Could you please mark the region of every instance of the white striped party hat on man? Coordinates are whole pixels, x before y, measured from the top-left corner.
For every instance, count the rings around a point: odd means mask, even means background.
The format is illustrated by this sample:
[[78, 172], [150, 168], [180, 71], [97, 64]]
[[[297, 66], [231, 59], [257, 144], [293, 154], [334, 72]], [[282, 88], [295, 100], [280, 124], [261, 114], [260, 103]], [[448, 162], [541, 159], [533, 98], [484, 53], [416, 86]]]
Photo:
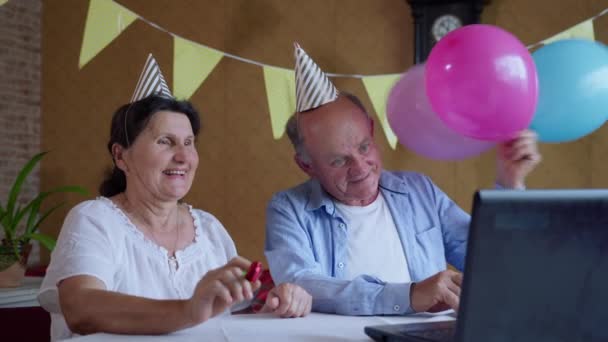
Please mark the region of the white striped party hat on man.
[[296, 96], [296, 112], [302, 112], [316, 108], [327, 103], [335, 101], [338, 97], [338, 90], [319, 67], [297, 43], [294, 43], [295, 49], [295, 57], [296, 61], [295, 68]]
[[149, 54], [138, 82], [130, 102], [131, 103], [141, 100], [153, 94], [156, 94], [164, 97], [173, 98], [173, 97], [161, 72], [158, 64], [152, 54]]

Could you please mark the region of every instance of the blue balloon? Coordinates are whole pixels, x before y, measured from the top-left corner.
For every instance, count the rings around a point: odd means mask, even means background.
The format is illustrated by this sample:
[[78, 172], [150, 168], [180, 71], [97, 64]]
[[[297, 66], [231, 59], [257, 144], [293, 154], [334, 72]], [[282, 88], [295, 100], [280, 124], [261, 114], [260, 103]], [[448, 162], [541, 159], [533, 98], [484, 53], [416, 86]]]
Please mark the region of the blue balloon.
[[533, 53], [533, 58], [536, 64], [539, 83], [539, 91], [538, 104], [530, 128], [538, 133], [540, 142], [562, 142], [574, 140], [589, 134], [600, 127], [608, 118], [608, 48], [601, 43], [587, 40], [571, 39], [558, 41], [542, 47]]

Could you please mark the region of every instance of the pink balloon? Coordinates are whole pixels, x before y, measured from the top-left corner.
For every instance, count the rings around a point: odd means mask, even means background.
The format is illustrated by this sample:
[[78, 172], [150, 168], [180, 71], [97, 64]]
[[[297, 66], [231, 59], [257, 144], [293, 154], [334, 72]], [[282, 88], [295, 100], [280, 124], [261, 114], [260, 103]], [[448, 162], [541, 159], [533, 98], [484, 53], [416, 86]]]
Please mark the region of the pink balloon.
[[424, 83], [424, 65], [420, 64], [413, 67], [404, 74], [391, 90], [387, 104], [387, 116], [391, 127], [402, 145], [418, 154], [432, 159], [445, 160], [458, 160], [477, 155], [495, 145], [493, 142], [476, 140], [464, 136], [447, 127], [432, 110], [425, 92]]
[[535, 64], [526, 47], [513, 35], [499, 28], [488, 25], [468, 25], [449, 33], [438, 42], [431, 52], [426, 64], [426, 88], [432, 108], [449, 127], [467, 136], [478, 139], [496, 141], [510, 140], [520, 131], [528, 127], [534, 114], [538, 97], [538, 82]]

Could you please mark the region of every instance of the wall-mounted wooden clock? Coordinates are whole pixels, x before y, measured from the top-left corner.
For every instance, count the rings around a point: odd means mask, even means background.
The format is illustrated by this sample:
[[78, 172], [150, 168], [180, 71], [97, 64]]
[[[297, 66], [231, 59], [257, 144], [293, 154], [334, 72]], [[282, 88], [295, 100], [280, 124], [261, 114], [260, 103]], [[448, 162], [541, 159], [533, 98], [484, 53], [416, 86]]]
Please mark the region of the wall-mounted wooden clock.
[[411, 7], [411, 10], [414, 21], [414, 45], [415, 49], [414, 58], [414, 62], [417, 64], [425, 61], [434, 45], [444, 36], [451, 31], [465, 25], [472, 24], [480, 22], [480, 18], [484, 5], [489, 4], [491, 0], [407, 0]]

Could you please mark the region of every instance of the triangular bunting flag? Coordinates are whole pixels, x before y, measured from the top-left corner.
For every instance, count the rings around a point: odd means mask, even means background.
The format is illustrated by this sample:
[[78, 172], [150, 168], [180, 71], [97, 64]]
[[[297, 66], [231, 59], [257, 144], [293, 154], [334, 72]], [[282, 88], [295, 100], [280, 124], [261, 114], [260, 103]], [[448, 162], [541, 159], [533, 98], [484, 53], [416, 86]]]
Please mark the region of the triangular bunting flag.
[[393, 150], [396, 148], [397, 142], [397, 138], [390, 127], [386, 113], [386, 105], [389, 93], [392, 87], [397, 81], [401, 75], [397, 74], [392, 75], [388, 75], [364, 77], [362, 80], [384, 132], [389, 144]]
[[589, 19], [551, 37], [547, 39], [542, 42], [544, 44], [548, 44], [559, 40], [566, 39], [585, 39], [595, 41], [595, 36], [594, 31], [593, 20]]
[[132, 103], [145, 98], [153, 94], [157, 94], [166, 97], [171, 98], [173, 97], [161, 72], [158, 64], [152, 55], [153, 54], [149, 54], [139, 79], [130, 102]]
[[293, 71], [276, 67], [264, 66], [263, 68], [265, 84], [272, 129], [274, 139], [280, 139], [284, 133], [286, 124], [288, 120], [294, 113], [296, 109], [295, 98], [295, 76]]
[[296, 42], [294, 51], [296, 61], [295, 70], [297, 109], [298, 112], [302, 112], [316, 108], [322, 105], [336, 100], [338, 96], [338, 92], [336, 88], [327, 76]]
[[174, 60], [173, 77], [174, 93], [175, 97], [182, 99], [189, 99], [205, 80], [221, 59], [223, 57], [223, 53], [191, 42], [177, 37], [174, 37]]
[[110, 0], [90, 0], [79, 61], [79, 68], [83, 67], [127, 28], [137, 17], [136, 15]]

